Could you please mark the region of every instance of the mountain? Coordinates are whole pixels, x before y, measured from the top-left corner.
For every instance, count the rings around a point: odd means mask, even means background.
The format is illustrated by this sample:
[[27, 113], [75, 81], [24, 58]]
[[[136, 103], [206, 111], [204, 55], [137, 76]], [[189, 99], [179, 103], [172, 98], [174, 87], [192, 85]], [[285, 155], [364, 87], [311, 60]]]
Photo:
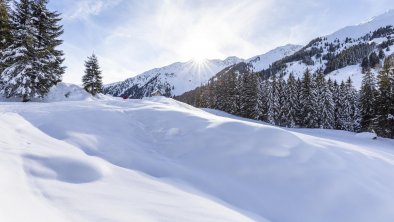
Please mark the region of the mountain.
[[256, 56], [246, 60], [235, 57], [230, 57], [224, 60], [207, 60], [201, 64], [194, 61], [180, 62], [164, 67], [151, 70], [134, 77], [118, 83], [109, 84], [104, 87], [104, 93], [116, 96], [131, 98], [137, 98], [148, 97], [157, 92], [161, 95], [168, 96], [177, 96], [194, 89], [206, 83], [218, 73], [228, 67], [243, 62], [248, 64], [251, 71], [259, 73], [264, 79], [274, 74], [286, 77], [289, 73], [293, 73], [297, 77], [301, 77], [306, 68], [314, 72], [322, 69], [327, 76], [335, 80], [340, 81], [345, 80], [350, 77], [353, 79], [355, 87], [359, 88], [361, 84], [361, 64], [363, 59], [370, 56], [374, 53], [380, 57], [378, 64], [373, 64], [375, 74], [384, 58], [394, 52], [394, 10], [390, 10], [383, 14], [373, 18], [367, 22], [352, 26], [345, 27], [330, 35], [319, 37], [311, 41], [304, 47], [297, 45], [288, 45], [274, 49], [264, 54]]
[[[389, 55], [393, 54], [394, 50], [393, 44], [394, 30], [394, 10], [391, 10], [366, 22], [353, 26], [346, 27], [332, 34], [314, 39], [307, 45], [298, 51], [291, 55], [281, 59], [273, 63], [270, 68], [261, 71], [261, 75], [266, 78], [274, 74], [285, 76], [292, 73], [300, 77], [305, 70], [308, 69], [314, 72], [319, 70], [323, 70], [327, 76], [338, 81], [345, 80], [350, 76], [355, 82], [355, 86], [359, 88], [361, 81], [361, 64], [364, 58], [369, 57], [374, 53], [380, 55], [379, 62], [382, 63], [383, 59]], [[371, 65], [378, 71], [379, 63]]]
[[[148, 97], [157, 92], [165, 96], [175, 96], [180, 95], [197, 87], [208, 82], [209, 79], [222, 70], [228, 67], [244, 61], [246, 61], [237, 57], [229, 57], [224, 60], [206, 60], [202, 62], [197, 62], [192, 60], [187, 62], [179, 62], [160, 68], [153, 69], [131, 78], [124, 81], [107, 85], [104, 88], [104, 93], [116, 96], [132, 98], [137, 98]], [[269, 67], [271, 63], [286, 56], [290, 55], [301, 48], [301, 46], [293, 45], [287, 45], [270, 51], [270, 52], [246, 60], [248, 62], [253, 66], [255, 71], [260, 71]]]
[[252, 70], [256, 72], [261, 71], [268, 68], [273, 62], [281, 59], [287, 56], [289, 56], [293, 54], [302, 48], [302, 46], [298, 45], [293, 45], [289, 44], [284, 46], [283, 46], [272, 50], [266, 53], [261, 55], [255, 56], [245, 61], [245, 62], [250, 64], [252, 68]]

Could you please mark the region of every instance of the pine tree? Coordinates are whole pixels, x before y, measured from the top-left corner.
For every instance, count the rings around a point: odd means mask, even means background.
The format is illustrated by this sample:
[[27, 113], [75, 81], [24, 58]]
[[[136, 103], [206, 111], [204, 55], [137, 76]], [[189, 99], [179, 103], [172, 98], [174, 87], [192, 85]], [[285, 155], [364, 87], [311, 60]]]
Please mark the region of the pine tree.
[[331, 87], [330, 91], [332, 92], [334, 107], [334, 129], [341, 130], [343, 129], [343, 125], [341, 119], [341, 117], [343, 109], [343, 96], [341, 95], [344, 90], [345, 86], [343, 82], [339, 85], [338, 84], [335, 80]]
[[60, 20], [58, 14], [50, 12], [46, 7], [48, 1], [44, 0], [22, 0], [15, 3], [15, 10], [12, 16], [12, 29], [11, 31], [13, 39], [12, 44], [2, 53], [1, 62], [7, 65], [0, 77], [1, 82], [3, 83], [1, 91], [7, 98], [12, 97], [21, 97], [25, 103], [33, 98], [41, 98], [47, 94], [52, 86], [61, 81], [61, 76], [64, 72], [64, 68], [61, 65], [63, 61], [62, 56], [62, 52], [55, 49], [63, 42], [57, 39], [63, 32], [61, 26], [57, 25]]
[[358, 101], [358, 97], [357, 92], [352, 85], [352, 81], [349, 77], [345, 84], [344, 83], [344, 88], [341, 83], [341, 93], [343, 105], [342, 115], [341, 119], [343, 124], [343, 129], [347, 131], [351, 131], [353, 132], [358, 131], [359, 125], [359, 116]]
[[289, 123], [287, 118], [288, 110], [289, 109], [287, 99], [288, 101], [288, 92], [286, 92], [287, 87], [286, 85], [286, 81], [282, 78], [284, 77], [280, 77], [278, 81], [278, 98], [279, 96], [278, 103], [278, 111], [277, 124], [280, 126], [284, 127], [288, 125]]
[[370, 56], [369, 57], [370, 66], [371, 68], [375, 68], [378, 64], [379, 66], [380, 60], [377, 54], [375, 53], [377, 52], [372, 52]]
[[244, 73], [241, 78], [243, 85], [243, 89], [240, 95], [241, 105], [240, 109], [241, 111], [241, 116], [248, 118], [257, 119], [255, 118], [259, 115], [254, 111], [256, 111], [257, 97], [257, 81], [256, 74], [252, 73]]
[[99, 66], [97, 57], [96, 57], [94, 53], [91, 57], [88, 57], [88, 59], [85, 63], [85, 74], [82, 79], [84, 89], [88, 92], [94, 96], [102, 92], [102, 80], [101, 71]]
[[32, 23], [32, 6], [33, 4], [31, 0], [22, 0], [16, 3], [15, 7], [15, 11], [12, 17], [12, 27], [13, 43], [3, 52], [2, 59], [2, 63], [8, 65], [3, 71], [0, 77], [3, 84], [2, 87], [1, 93], [8, 98], [13, 97], [21, 97], [23, 102], [27, 102], [32, 98], [41, 96], [34, 86], [37, 84], [37, 72], [34, 68], [37, 66], [35, 59], [36, 54], [35, 47], [35, 43], [38, 41], [35, 39], [36, 31]]
[[48, 0], [36, 0], [32, 6], [33, 20], [33, 25], [37, 31], [35, 32], [37, 41], [35, 45], [36, 53], [36, 59], [38, 66], [36, 69], [40, 72], [38, 77], [39, 81], [36, 87], [42, 96], [48, 93], [50, 88], [60, 82], [66, 68], [61, 65], [64, 61], [63, 57], [64, 53], [56, 48], [61, 45], [63, 41], [58, 38], [64, 33], [62, 26], [58, 24], [61, 21], [60, 16], [57, 12], [52, 12], [47, 9]]
[[268, 99], [268, 106], [267, 119], [268, 123], [275, 125], [277, 125], [278, 121], [279, 111], [279, 85], [277, 80], [276, 75], [272, 75], [268, 85], [267, 91]]
[[257, 91], [257, 98], [256, 105], [255, 109], [256, 119], [267, 122], [268, 120], [267, 116], [268, 110], [268, 85], [267, 81], [262, 79], [263, 78], [258, 78]]
[[320, 128], [329, 129], [333, 129], [335, 124], [334, 115], [334, 111], [335, 107], [334, 103], [333, 96], [330, 85], [332, 85], [332, 82], [330, 78], [326, 83], [325, 79], [324, 78], [323, 90], [322, 90], [320, 102], [322, 103], [321, 110], [320, 118], [321, 120], [320, 124]]
[[374, 76], [370, 69], [368, 67], [363, 74], [362, 84], [360, 92], [360, 102], [361, 126], [361, 130], [364, 131], [372, 131], [373, 129], [373, 123], [376, 113], [376, 100], [377, 94], [376, 85], [376, 81]]
[[11, 29], [10, 12], [10, 8], [8, 2], [8, 0], [0, 0], [0, 52], [7, 48], [9, 46], [11, 39]]
[[374, 123], [377, 133], [382, 136], [394, 138], [394, 112], [393, 103], [394, 92], [393, 81], [392, 79], [394, 75], [393, 72], [393, 57], [389, 57], [385, 60], [383, 68], [379, 73], [377, 78], [378, 80], [378, 93], [376, 110], [377, 116]]
[[314, 104], [317, 112], [316, 111], [317, 117], [317, 125], [319, 128], [323, 128], [323, 122], [324, 118], [323, 114], [324, 106], [324, 92], [326, 83], [325, 80], [324, 73], [322, 72], [318, 72], [316, 76], [316, 78], [314, 78], [315, 82], [316, 102], [316, 104]]
[[[8, 0], [0, 0], [0, 60], [2, 60], [3, 54], [6, 49], [10, 46], [12, 37], [11, 32], [10, 7], [9, 9]], [[0, 74], [1, 74], [7, 65], [0, 61]]]
[[302, 82], [302, 102], [301, 100], [302, 106], [302, 127], [309, 128], [314, 128], [318, 127], [317, 112], [316, 108], [315, 110], [315, 106], [317, 103], [316, 98], [316, 94], [313, 77], [312, 76], [309, 70], [306, 70], [303, 77]]
[[303, 84], [301, 79], [299, 78], [297, 78], [296, 83], [296, 87], [295, 102], [296, 106], [294, 107], [297, 107], [295, 111], [295, 117], [296, 115], [295, 122], [297, 127], [302, 127], [303, 123], [303, 115], [302, 111], [303, 103], [302, 105], [303, 91]]
[[286, 112], [287, 110], [286, 116], [287, 122], [286, 126], [292, 128], [296, 127], [298, 123], [297, 119], [297, 115], [300, 108], [299, 99], [298, 94], [297, 81], [292, 73], [290, 73], [287, 81], [286, 88], [285, 92], [287, 93], [286, 102]]

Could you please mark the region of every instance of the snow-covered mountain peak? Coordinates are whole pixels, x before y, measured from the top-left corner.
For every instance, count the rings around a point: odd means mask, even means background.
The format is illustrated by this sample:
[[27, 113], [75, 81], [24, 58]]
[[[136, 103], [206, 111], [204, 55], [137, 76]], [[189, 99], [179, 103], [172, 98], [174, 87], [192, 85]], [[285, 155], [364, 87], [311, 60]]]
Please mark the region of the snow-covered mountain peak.
[[223, 63], [232, 64], [234, 64], [244, 61], [244, 60], [235, 56], [231, 56], [227, 57], [224, 61], [223, 59]]
[[378, 16], [372, 18], [366, 22], [361, 23], [357, 25], [349, 26], [346, 27], [337, 31], [330, 35], [326, 36], [328, 41], [331, 42], [336, 40], [337, 38], [340, 42], [341, 41], [345, 40], [347, 38], [351, 38], [356, 39], [361, 37], [382, 27], [383, 27], [394, 24], [394, 9], [392, 9]]
[[274, 62], [280, 59], [293, 54], [302, 48], [304, 46], [298, 45], [287, 44], [287, 45], [276, 48], [266, 53], [261, 55], [255, 56], [247, 60], [247, 62], [251, 64], [256, 72], [266, 69]]
[[[160, 68], [156, 68], [143, 73], [137, 76], [120, 83], [107, 85], [104, 89], [104, 92], [115, 96], [119, 96], [131, 98], [137, 98], [148, 97], [152, 95], [152, 93], [158, 92], [162, 95], [169, 96], [175, 96], [194, 89], [203, 84], [207, 83], [209, 79], [222, 70], [228, 67], [245, 61], [244, 59], [234, 56], [230, 56], [223, 60], [218, 59], [198, 61], [194, 60], [190, 60], [186, 62], [179, 62]], [[280, 47], [265, 54], [257, 56], [252, 59], [246, 60], [258, 71], [265, 68], [275, 61], [293, 53], [298, 50], [302, 46], [287, 45], [286, 46]]]

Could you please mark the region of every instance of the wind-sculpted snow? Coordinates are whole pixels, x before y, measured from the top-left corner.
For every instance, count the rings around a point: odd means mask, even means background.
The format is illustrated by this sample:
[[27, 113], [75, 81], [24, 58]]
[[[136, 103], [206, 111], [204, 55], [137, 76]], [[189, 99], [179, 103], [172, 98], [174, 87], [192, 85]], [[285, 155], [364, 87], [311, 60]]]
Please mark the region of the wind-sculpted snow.
[[[391, 189], [394, 185], [394, 141], [380, 138], [376, 140], [341, 131], [300, 129], [291, 131], [256, 122], [237, 118], [217, 111], [213, 114], [164, 97], [154, 97], [146, 100], [132, 100], [110, 99], [34, 104], [5, 103], [0, 105], [0, 128], [2, 132], [0, 136], [0, 173], [4, 173], [0, 179], [0, 189], [9, 191], [0, 202], [0, 221], [26, 221], [11, 211], [22, 202], [32, 205], [26, 212], [33, 221], [44, 218], [46, 214], [69, 221], [292, 221], [373, 221], [390, 222], [393, 217], [394, 193]], [[11, 188], [10, 183], [19, 185]], [[5, 173], [13, 170], [13, 174]], [[7, 204], [12, 200], [14, 204]]]
[[54, 179], [69, 183], [74, 183], [76, 184], [93, 182], [98, 180], [102, 177], [102, 173], [99, 166], [94, 166], [93, 164], [89, 164], [83, 161], [61, 157], [43, 157], [31, 155], [24, 156], [25, 162], [25, 167], [28, 171], [28, 173], [36, 177], [48, 179]]

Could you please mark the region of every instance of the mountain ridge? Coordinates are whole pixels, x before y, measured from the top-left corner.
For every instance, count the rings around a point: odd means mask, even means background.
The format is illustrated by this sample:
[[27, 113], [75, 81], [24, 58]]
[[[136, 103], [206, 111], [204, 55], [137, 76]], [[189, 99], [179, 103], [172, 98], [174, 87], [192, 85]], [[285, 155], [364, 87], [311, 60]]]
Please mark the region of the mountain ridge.
[[271, 63], [285, 56], [290, 55], [303, 46], [289, 44], [269, 51], [264, 54], [258, 55], [246, 60], [235, 56], [230, 56], [223, 60], [217, 59], [205, 60], [201, 63], [191, 60], [184, 62], [176, 62], [164, 67], [156, 68], [147, 71], [134, 77], [129, 78], [122, 82], [107, 84], [104, 88], [104, 93], [126, 98], [137, 98], [148, 97], [159, 90], [161, 95], [170, 97], [182, 94], [208, 82], [208, 80], [223, 69], [241, 62], [249, 62], [255, 65], [256, 69], [255, 71], [260, 71], [265, 68], [268, 68]]
[[[198, 67], [193, 60], [184, 63], [180, 62], [159, 68], [153, 69], [119, 83], [108, 84], [104, 88], [104, 93], [127, 98], [140, 98], [152, 96], [155, 92], [168, 97], [180, 95], [207, 83], [212, 78], [221, 71], [229, 67], [238, 63], [243, 62], [250, 64], [251, 70], [267, 78], [271, 75], [275, 74], [287, 77], [289, 73], [293, 73], [296, 77], [300, 77], [306, 69], [313, 71], [324, 70], [328, 76], [339, 81], [353, 77], [357, 83], [356, 88], [361, 84], [360, 65], [363, 58], [370, 55], [372, 52], [379, 53], [380, 50], [384, 50], [384, 56], [389, 56], [394, 49], [394, 43], [391, 39], [394, 35], [394, 29], [384, 30], [389, 26], [394, 26], [394, 10], [390, 10], [380, 15], [374, 17], [368, 21], [355, 25], [347, 26], [331, 34], [319, 37], [311, 41], [306, 46], [294, 45], [290, 44], [276, 48], [264, 54], [254, 56], [248, 59], [243, 59], [233, 56], [228, 57], [224, 60], [205, 60], [205, 66]], [[186, 70], [193, 66], [201, 72]], [[343, 62], [340, 57], [344, 57], [349, 61]], [[173, 68], [183, 69], [183, 72], [175, 69]]]

